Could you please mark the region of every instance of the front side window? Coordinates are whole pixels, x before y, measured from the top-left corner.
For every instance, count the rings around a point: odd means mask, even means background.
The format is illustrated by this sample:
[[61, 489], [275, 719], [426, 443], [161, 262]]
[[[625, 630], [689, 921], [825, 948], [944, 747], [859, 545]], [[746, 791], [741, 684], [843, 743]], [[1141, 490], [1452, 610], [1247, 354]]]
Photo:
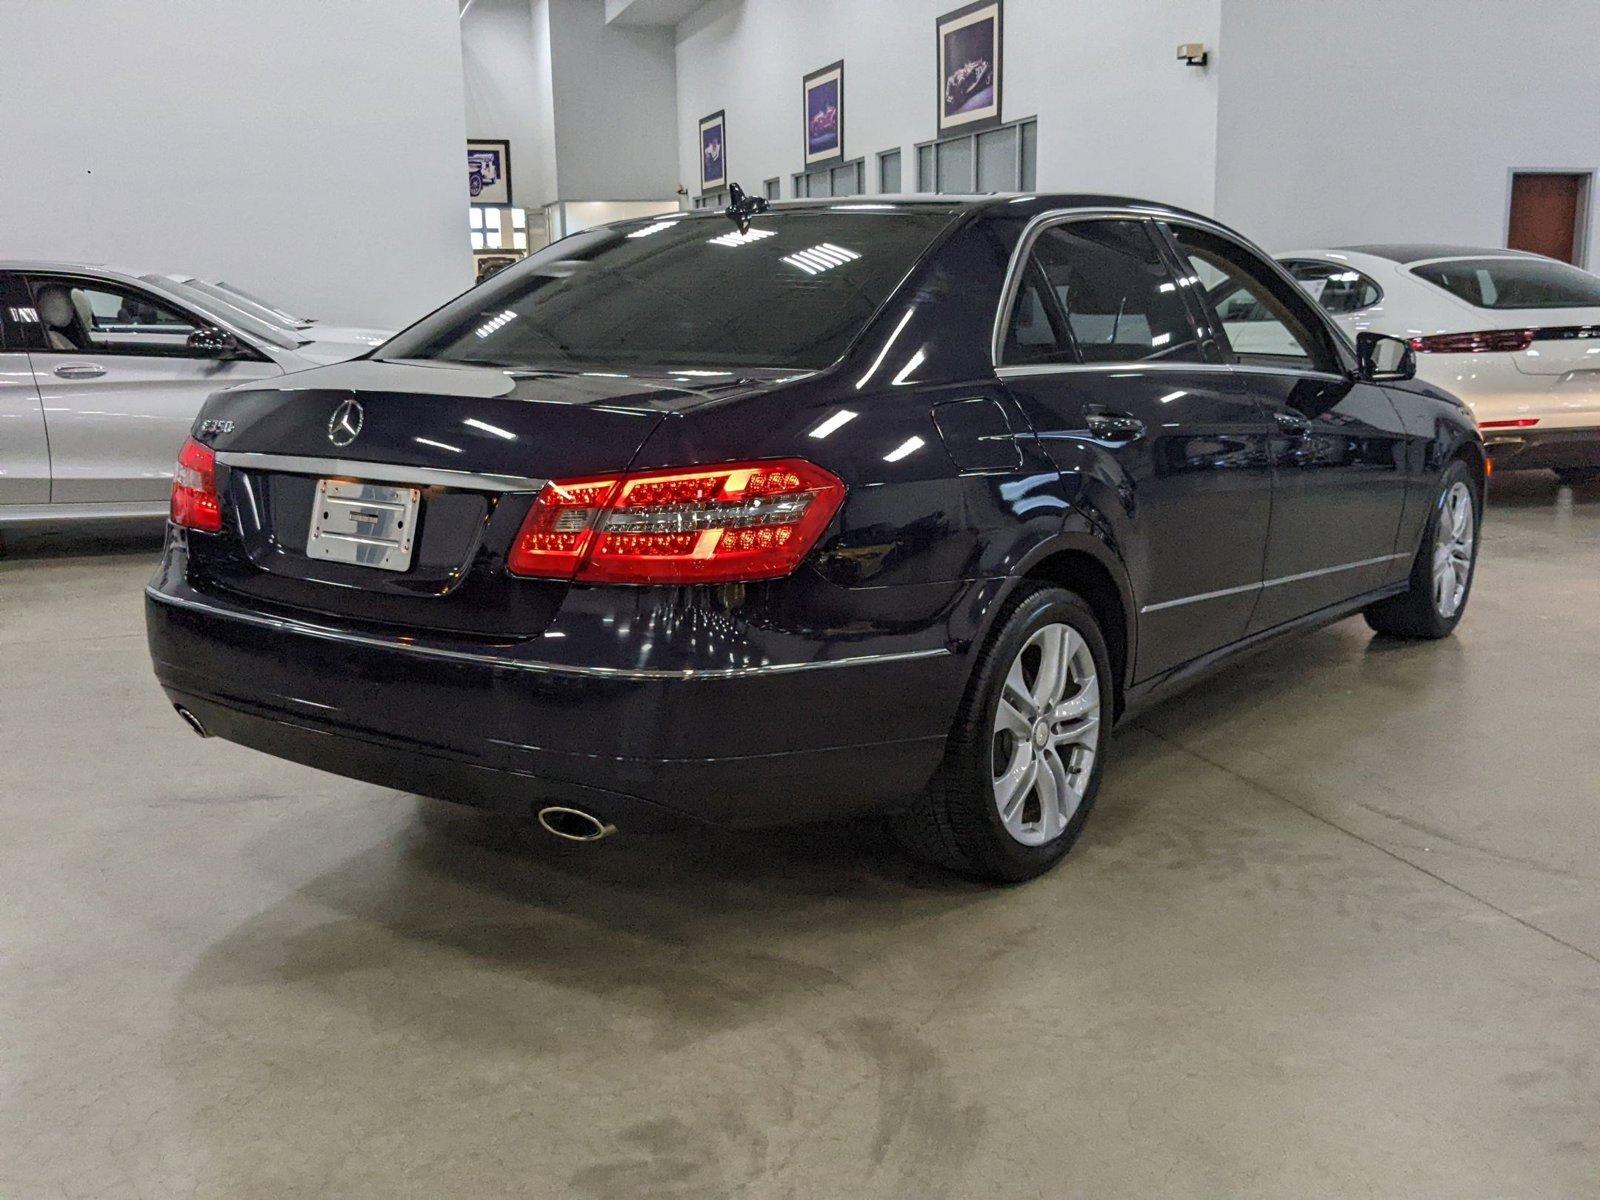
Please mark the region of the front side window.
[[1339, 363], [1304, 294], [1286, 286], [1267, 264], [1236, 243], [1205, 230], [1176, 224], [1169, 229], [1192, 274], [1190, 280], [1209, 310], [1225, 360], [1236, 364], [1336, 371]]
[[885, 212], [795, 211], [757, 215], [744, 232], [726, 218], [668, 217], [591, 229], [554, 243], [398, 335], [384, 348], [385, 359], [425, 359], [511, 368], [598, 366], [822, 368], [837, 360], [951, 219], [949, 210]]
[[1140, 220], [1071, 221], [1046, 228], [1033, 243], [1009, 321], [1003, 359], [1006, 364], [1043, 363], [1113, 364], [1146, 361], [1203, 362], [1203, 355], [1177, 284], [1162, 259], [1148, 224]]
[[187, 339], [198, 327], [190, 317], [148, 293], [119, 285], [66, 278], [36, 278], [29, 280], [36, 313], [43, 328], [47, 349], [62, 352], [164, 356], [188, 356]]
[[1382, 299], [1382, 290], [1374, 280], [1346, 265], [1314, 260], [1283, 260], [1283, 265], [1314, 301], [1327, 312], [1336, 315], [1350, 314], [1375, 305]]
[[1412, 273], [1476, 307], [1498, 310], [1600, 306], [1600, 278], [1567, 264], [1543, 258], [1486, 258], [1454, 260], [1426, 264], [1412, 268]]

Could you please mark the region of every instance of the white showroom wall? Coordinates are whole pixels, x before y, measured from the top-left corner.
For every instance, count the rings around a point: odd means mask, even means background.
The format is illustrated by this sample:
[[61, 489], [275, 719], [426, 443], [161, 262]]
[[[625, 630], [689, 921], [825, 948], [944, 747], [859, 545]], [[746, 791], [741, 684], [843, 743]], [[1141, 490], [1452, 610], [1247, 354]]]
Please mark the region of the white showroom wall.
[[[1003, 118], [1038, 117], [1038, 186], [1042, 189], [1120, 192], [1210, 211], [1214, 203], [1217, 91], [1216, 72], [1179, 65], [1174, 56], [1180, 42], [1217, 43], [1221, 0], [1141, 0], [1136, 11], [1104, 0], [1009, 0], [1004, 9]], [[955, 0], [712, 0], [677, 28], [679, 173], [692, 194], [698, 191], [695, 129], [701, 116], [725, 109], [730, 178], [754, 193], [772, 175], [783, 178], [783, 196], [790, 196], [790, 175], [801, 169], [802, 76], [837, 59], [845, 59], [845, 157], [866, 157], [869, 192], [874, 190], [876, 153], [899, 145], [903, 151], [904, 187], [914, 187], [912, 145], [935, 136], [935, 17], [958, 6]]]
[[[1372, 241], [1449, 241], [1488, 246], [1505, 245], [1510, 170], [1517, 168], [1593, 170], [1600, 166], [1600, 75], [1586, 53], [1600, 31], [1600, 5], [1594, 0], [1542, 0], [1536, 5], [1490, 0], [1342, 0], [1338, 4], [1224, 0], [1221, 41], [1217, 213], [1272, 249]], [[1600, 204], [1592, 204], [1588, 266], [1600, 265]]]
[[538, 208], [556, 198], [554, 133], [547, 4], [520, 0], [473, 0], [460, 14], [460, 29], [467, 137], [510, 141], [512, 198], [519, 207]]
[[520, 207], [535, 208], [558, 201], [662, 201], [676, 195], [677, 173], [674, 33], [669, 27], [607, 26], [602, 0], [471, 0], [460, 16], [468, 129], [473, 137], [506, 138], [512, 142], [513, 198]]
[[676, 193], [676, 56], [672, 29], [606, 26], [602, 0], [543, 0], [549, 7], [559, 192], [563, 200], [661, 200]]
[[323, 319], [394, 326], [414, 318], [469, 285], [461, 60], [455, 0], [275, 0], [271, 6], [234, 0], [0, 0], [5, 95], [0, 114], [0, 256], [95, 260], [147, 270], [185, 270], [227, 280]]

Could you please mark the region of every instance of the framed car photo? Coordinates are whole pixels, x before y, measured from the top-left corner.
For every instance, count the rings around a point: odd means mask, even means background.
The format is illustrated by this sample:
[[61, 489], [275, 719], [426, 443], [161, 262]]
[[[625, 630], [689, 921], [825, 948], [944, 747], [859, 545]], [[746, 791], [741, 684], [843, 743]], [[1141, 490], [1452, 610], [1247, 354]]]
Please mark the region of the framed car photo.
[[804, 142], [804, 163], [806, 167], [842, 161], [844, 157], [842, 137], [843, 129], [843, 60], [805, 75], [803, 82]]
[[936, 18], [938, 87], [937, 128], [939, 134], [986, 128], [1000, 123], [1002, 75], [1002, 0], [981, 0]]
[[699, 123], [699, 146], [701, 185], [702, 194], [718, 191], [726, 186], [728, 177], [727, 170], [725, 128], [725, 112], [721, 110], [701, 119]]
[[509, 142], [505, 140], [468, 140], [467, 147], [469, 201], [474, 204], [497, 205], [510, 205], [512, 201]]

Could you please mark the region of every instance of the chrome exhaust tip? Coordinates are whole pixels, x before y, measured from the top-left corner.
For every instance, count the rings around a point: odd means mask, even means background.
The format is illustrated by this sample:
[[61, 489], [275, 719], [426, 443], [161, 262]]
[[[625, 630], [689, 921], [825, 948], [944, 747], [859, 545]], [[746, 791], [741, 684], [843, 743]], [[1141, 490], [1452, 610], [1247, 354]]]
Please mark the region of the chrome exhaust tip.
[[553, 836], [566, 841], [588, 843], [599, 841], [615, 833], [616, 827], [585, 811], [565, 806], [547, 806], [538, 810], [537, 817], [540, 827]]
[[196, 734], [203, 738], [211, 736], [202, 723], [191, 711], [181, 705], [174, 705], [175, 711], [189, 726]]

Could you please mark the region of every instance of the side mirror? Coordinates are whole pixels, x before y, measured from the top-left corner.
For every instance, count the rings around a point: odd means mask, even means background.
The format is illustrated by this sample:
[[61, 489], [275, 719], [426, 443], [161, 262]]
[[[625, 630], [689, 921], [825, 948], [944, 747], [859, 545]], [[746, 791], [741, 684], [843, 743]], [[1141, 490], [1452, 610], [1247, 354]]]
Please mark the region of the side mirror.
[[236, 336], [227, 330], [215, 327], [201, 327], [190, 334], [186, 343], [188, 349], [199, 355], [220, 358], [230, 357], [240, 352], [241, 346]]
[[1406, 340], [1368, 331], [1357, 335], [1357, 349], [1360, 375], [1363, 379], [1374, 382], [1402, 381], [1412, 379], [1416, 372], [1415, 352]]

